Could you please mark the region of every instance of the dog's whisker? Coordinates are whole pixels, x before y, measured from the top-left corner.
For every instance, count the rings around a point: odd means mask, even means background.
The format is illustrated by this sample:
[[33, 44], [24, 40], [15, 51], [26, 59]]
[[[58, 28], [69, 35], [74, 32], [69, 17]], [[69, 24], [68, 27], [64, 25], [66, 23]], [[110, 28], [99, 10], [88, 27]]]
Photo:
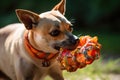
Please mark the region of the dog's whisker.
[[75, 23], [75, 19], [70, 19], [70, 21], [73, 25]]
[[77, 37], [79, 37], [83, 34], [78, 34]]

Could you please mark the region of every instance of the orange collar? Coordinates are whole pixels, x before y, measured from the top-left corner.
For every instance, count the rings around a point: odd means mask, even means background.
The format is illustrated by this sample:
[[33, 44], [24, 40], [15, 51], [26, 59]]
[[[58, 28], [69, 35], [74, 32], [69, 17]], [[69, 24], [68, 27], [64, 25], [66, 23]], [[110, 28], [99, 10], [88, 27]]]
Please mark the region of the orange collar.
[[30, 55], [31, 56], [38, 59], [42, 59], [43, 60], [42, 64], [44, 67], [48, 67], [49, 65], [49, 61], [52, 59], [57, 57], [58, 55], [58, 53], [54, 54], [56, 53], [51, 53], [49, 54], [42, 51], [36, 49], [31, 45], [29, 41], [28, 36], [29, 31], [27, 29], [24, 34], [24, 44], [26, 49]]

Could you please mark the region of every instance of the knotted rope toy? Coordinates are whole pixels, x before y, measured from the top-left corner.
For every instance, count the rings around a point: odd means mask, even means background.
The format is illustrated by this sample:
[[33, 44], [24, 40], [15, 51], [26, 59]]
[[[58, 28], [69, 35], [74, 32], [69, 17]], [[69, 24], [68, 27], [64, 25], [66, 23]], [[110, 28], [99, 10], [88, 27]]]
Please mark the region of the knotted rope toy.
[[70, 72], [73, 72], [80, 68], [82, 68], [89, 64], [91, 64], [94, 60], [99, 59], [100, 55], [101, 44], [98, 43], [98, 39], [97, 37], [85, 36], [81, 36], [79, 39], [79, 43], [75, 50], [70, 51], [72, 50], [62, 49], [61, 47], [60, 53], [57, 59], [60, 63], [62, 67], [63, 70], [66, 70]]

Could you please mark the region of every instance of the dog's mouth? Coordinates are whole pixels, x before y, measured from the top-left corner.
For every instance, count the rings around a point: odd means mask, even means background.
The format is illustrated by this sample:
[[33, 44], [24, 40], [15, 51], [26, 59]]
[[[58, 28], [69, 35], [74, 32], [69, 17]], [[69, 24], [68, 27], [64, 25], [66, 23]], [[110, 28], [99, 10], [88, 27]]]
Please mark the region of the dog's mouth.
[[60, 51], [60, 48], [62, 48], [58, 46], [54, 46], [54, 50], [55, 49], [59, 51]]
[[72, 47], [68, 46], [63, 47], [55, 46], [54, 49], [55, 49], [59, 51], [60, 51], [60, 48], [65, 49], [72, 50], [76, 49], [76, 45], [74, 46], [70, 46]]
[[60, 51], [60, 48], [65, 49], [72, 50], [76, 49], [76, 48], [78, 45], [79, 41], [77, 41], [76, 44], [72, 45], [74, 44], [67, 44], [67, 45], [64, 43], [56, 45], [54, 45], [54, 49], [55, 49], [59, 51]]
[[62, 49], [64, 49], [71, 50], [71, 51], [75, 49], [76, 49], [76, 48], [78, 44], [73, 45], [63, 46]]

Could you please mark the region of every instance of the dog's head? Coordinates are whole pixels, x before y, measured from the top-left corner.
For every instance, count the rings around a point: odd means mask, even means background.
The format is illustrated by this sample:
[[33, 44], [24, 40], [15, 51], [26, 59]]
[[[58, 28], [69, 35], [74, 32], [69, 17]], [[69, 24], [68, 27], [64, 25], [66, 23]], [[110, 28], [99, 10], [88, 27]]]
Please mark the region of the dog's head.
[[26, 10], [24, 10], [20, 9], [16, 10], [17, 15], [19, 19], [25, 26], [28, 31], [29, 29], [29, 37], [31, 38], [29, 38], [32, 45], [36, 48], [41, 50], [45, 52], [51, 53], [55, 53], [59, 51], [59, 48], [61, 48], [74, 49], [76, 47], [78, 39], [72, 34], [72, 27], [71, 29], [72, 24], [64, 17], [65, 12], [66, 0], [61, 0], [61, 2], [56, 5], [51, 11], [45, 12], [39, 15], [33, 12]]

